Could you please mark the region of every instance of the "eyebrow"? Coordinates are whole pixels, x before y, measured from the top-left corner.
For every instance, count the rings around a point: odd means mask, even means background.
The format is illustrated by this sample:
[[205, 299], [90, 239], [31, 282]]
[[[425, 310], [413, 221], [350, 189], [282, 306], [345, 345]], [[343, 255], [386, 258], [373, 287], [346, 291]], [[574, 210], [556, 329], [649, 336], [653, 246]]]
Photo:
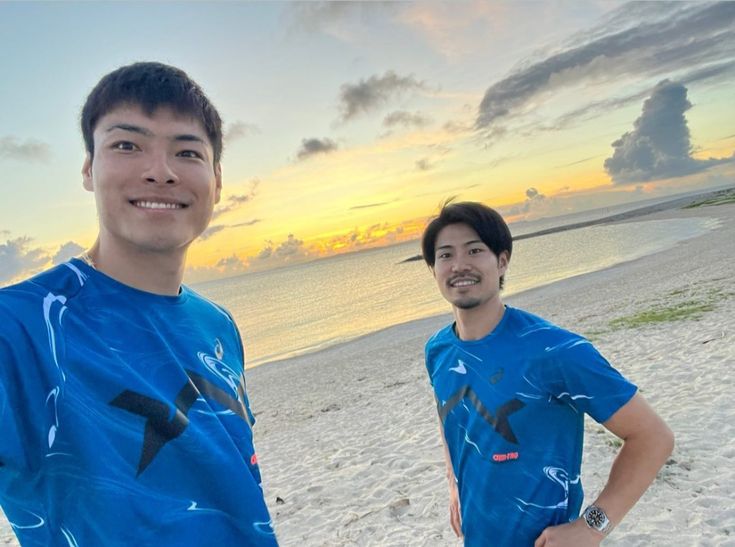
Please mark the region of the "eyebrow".
[[[107, 129], [108, 133], [116, 129], [136, 133], [148, 137], [154, 136], [154, 133], [148, 129], [140, 126], [123, 123], [119, 123], [111, 126]], [[198, 142], [206, 145], [206, 141], [198, 135], [190, 134], [179, 134], [170, 139], [177, 142]]]
[[[471, 240], [469, 241], [464, 243], [463, 246], [468, 246], [479, 243], [484, 244], [481, 240], [477, 239], [475, 240]], [[451, 249], [455, 247], [451, 245], [441, 245], [443, 246], [436, 247], [435, 250], [446, 249]]]

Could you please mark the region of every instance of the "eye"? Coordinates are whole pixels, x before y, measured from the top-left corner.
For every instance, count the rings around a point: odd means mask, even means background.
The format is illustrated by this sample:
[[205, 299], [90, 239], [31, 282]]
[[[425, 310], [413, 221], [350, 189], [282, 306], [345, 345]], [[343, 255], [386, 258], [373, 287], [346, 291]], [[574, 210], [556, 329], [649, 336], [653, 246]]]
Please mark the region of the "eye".
[[468, 253], [472, 255], [480, 253], [484, 251], [484, 249], [480, 248], [471, 248]]
[[111, 149], [127, 152], [139, 150], [139, 147], [135, 144], [129, 141], [117, 141], [111, 145]]
[[203, 159], [203, 155], [200, 153], [194, 150], [183, 150], [179, 152], [176, 154], [180, 157], [195, 159]]
[[446, 259], [451, 257], [451, 254], [448, 252], [442, 252], [436, 255], [437, 260], [438, 259]]

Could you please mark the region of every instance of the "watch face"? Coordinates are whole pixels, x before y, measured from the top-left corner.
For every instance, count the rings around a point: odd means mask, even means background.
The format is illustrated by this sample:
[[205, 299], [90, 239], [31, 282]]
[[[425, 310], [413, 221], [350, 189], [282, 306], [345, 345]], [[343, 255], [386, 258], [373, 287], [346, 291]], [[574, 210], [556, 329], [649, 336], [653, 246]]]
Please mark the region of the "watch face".
[[586, 519], [589, 524], [593, 527], [599, 530], [599, 529], [603, 528], [606, 520], [606, 515], [602, 511], [595, 507], [589, 509], [586, 515]]

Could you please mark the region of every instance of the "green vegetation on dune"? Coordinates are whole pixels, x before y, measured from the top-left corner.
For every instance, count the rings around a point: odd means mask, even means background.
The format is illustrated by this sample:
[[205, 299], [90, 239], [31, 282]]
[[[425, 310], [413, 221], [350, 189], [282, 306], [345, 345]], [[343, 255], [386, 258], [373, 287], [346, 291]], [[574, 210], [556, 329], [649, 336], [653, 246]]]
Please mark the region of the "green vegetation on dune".
[[[609, 321], [606, 328], [590, 331], [586, 333], [588, 337], [598, 337], [607, 333], [621, 329], [636, 328], [667, 322], [690, 320], [698, 320], [706, 313], [714, 310], [720, 302], [735, 296], [735, 292], [716, 287], [706, 287], [695, 285], [674, 290], [657, 300], [649, 304], [647, 308]], [[723, 280], [717, 279], [710, 282], [717, 282]]]
[[682, 208], [688, 209], [706, 206], [720, 205], [730, 203], [735, 203], [735, 189], [729, 189], [723, 191], [712, 198], [696, 201]]
[[609, 326], [614, 329], [623, 328], [634, 328], [649, 324], [689, 319], [698, 319], [706, 312], [714, 310], [714, 304], [709, 302], [685, 301], [670, 306], [646, 310], [627, 316], [615, 319], [609, 322]]

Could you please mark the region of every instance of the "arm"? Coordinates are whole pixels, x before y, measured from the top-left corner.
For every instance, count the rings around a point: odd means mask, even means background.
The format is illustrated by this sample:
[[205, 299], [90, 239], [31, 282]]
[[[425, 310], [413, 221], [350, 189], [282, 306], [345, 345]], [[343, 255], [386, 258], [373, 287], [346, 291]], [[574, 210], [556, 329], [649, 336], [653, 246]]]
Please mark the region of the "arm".
[[[673, 433], [661, 418], [657, 415], [640, 394], [636, 394], [632, 399], [616, 412], [610, 419], [603, 423], [606, 428], [625, 441], [612, 466], [607, 483], [594, 503], [604, 510], [613, 526], [617, 526], [654, 480], [658, 471], [672, 452], [674, 441]], [[582, 519], [577, 519], [571, 523], [547, 528], [539, 537], [535, 543], [535, 547], [550, 547], [558, 545], [591, 546], [599, 545], [604, 536], [590, 529]]]
[[444, 435], [443, 426], [440, 419], [439, 425], [440, 429], [440, 435], [442, 442], [444, 453], [449, 490], [449, 502], [450, 522], [452, 529], [457, 536], [462, 538], [461, 521], [461, 517], [457, 484], [454, 474], [448, 449]]

